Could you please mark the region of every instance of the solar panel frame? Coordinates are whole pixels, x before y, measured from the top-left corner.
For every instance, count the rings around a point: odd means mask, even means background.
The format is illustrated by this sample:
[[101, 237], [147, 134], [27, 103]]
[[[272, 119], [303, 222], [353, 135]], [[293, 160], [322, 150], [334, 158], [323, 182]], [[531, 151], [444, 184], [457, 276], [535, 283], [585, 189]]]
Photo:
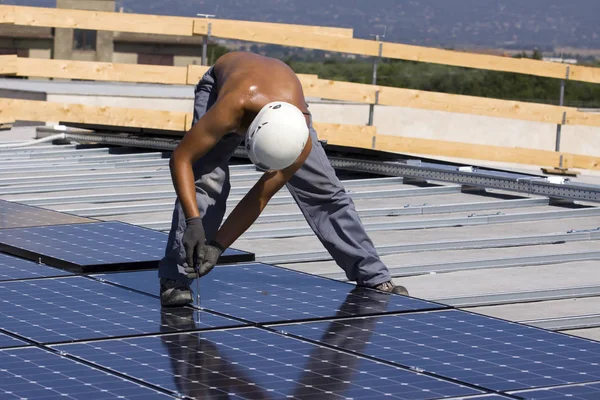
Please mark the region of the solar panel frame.
[[[350, 284], [284, 268], [261, 263], [245, 263], [243, 264], [217, 266], [207, 275], [200, 279], [200, 307], [224, 315], [228, 315], [258, 324], [286, 324], [291, 322], [350, 317], [358, 315], [382, 315], [425, 310], [448, 309], [449, 306], [413, 298], [385, 293], [365, 288], [358, 288]], [[156, 275], [149, 271], [141, 272], [115, 273], [92, 276], [125, 287], [158, 296], [159, 288]]]
[[[259, 328], [246, 328], [194, 333], [161, 335], [73, 344], [53, 345], [52, 348], [106, 369], [171, 391], [181, 389], [179, 395], [194, 398], [209, 398], [221, 396], [252, 398], [284, 398], [292, 396], [303, 399], [342, 398], [339, 392], [354, 398], [390, 398], [418, 400], [447, 398], [484, 393], [476, 389], [337, 350], [288, 337]], [[355, 390], [348, 393], [348, 387]]]
[[[0, 199], [0, 229], [23, 228], [27, 227], [48, 226], [97, 222], [98, 220], [79, 216], [67, 213], [50, 210], [15, 202]], [[26, 218], [22, 215], [26, 215], [30, 218]]]
[[4, 399], [72, 398], [84, 398], [89, 400], [115, 398], [140, 399], [172, 399], [173, 397], [161, 391], [118, 376], [59, 355], [54, 352], [32, 347], [30, 348], [0, 350], [0, 396]]
[[[123, 270], [155, 269], [163, 256], [168, 236], [167, 234], [134, 225], [116, 221], [79, 224], [58, 225], [24, 228], [15, 228], [0, 230], [0, 251], [23, 258], [55, 267], [79, 273], [92, 273]], [[219, 263], [251, 261], [255, 259], [255, 254], [235, 249], [227, 249]], [[76, 234], [84, 234], [89, 236], [84, 241], [104, 240], [104, 248], [100, 250], [97, 242], [83, 250], [87, 250], [89, 254], [83, 254], [79, 246], [72, 242], [68, 242], [65, 238], [72, 237], [76, 239], [82, 239]], [[92, 261], [86, 262], [93, 250], [106, 259], [98, 258]], [[114, 233], [122, 236], [126, 243], [114, 241]], [[43, 238], [44, 243], [31, 241], [38, 236]], [[141, 242], [140, 237], [146, 238], [148, 242]], [[131, 257], [136, 254], [140, 255], [138, 259]], [[151, 251], [150, 255], [144, 251]]]
[[6, 333], [0, 329], [0, 350], [10, 348], [29, 346], [30, 344], [7, 333]]
[[[0, 317], [4, 331], [39, 344], [70, 342], [145, 335], [178, 331], [174, 327], [182, 324], [182, 308], [172, 308], [162, 309], [159, 301], [155, 298], [81, 276], [70, 277], [0, 282]], [[237, 320], [202, 310], [193, 310], [194, 330], [206, 330], [239, 327], [248, 325]]]
[[73, 275], [71, 272], [36, 263], [9, 255], [0, 253], [0, 282], [14, 280], [35, 279], [51, 277], [69, 276]]
[[[541, 329], [459, 310], [430, 311], [409, 314], [373, 317], [360, 317], [342, 320], [272, 326], [276, 331], [313, 342], [333, 341], [332, 347], [341, 347], [335, 343], [335, 337], [351, 337], [363, 321], [371, 321], [373, 338], [369, 340], [369, 345], [361, 354], [488, 389], [503, 392], [600, 380], [600, 344], [593, 341], [552, 332]], [[539, 342], [551, 343], [551, 350], [543, 351], [531, 346]], [[501, 335], [495, 339], [492, 334], [495, 330]], [[511, 339], [520, 340], [519, 345], [511, 343]], [[577, 358], [569, 353], [577, 350]]]

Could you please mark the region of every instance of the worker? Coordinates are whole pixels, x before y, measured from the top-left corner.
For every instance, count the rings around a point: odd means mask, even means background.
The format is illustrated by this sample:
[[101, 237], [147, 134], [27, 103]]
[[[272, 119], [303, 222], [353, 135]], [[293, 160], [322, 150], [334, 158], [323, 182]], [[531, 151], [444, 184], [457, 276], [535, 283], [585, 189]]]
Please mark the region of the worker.
[[[286, 185], [311, 228], [339, 266], [345, 271], [347, 278], [358, 285], [396, 294], [408, 294], [404, 287], [394, 285], [388, 269], [380, 259], [360, 220], [354, 204], [337, 177], [317, 137], [300, 82], [291, 68], [281, 61], [248, 52], [231, 52], [219, 58], [196, 86], [193, 125], [173, 152], [170, 161], [171, 176], [177, 197], [164, 258], [159, 262], [160, 294], [162, 306], [180, 306], [193, 302], [190, 284], [211, 271], [221, 254], [252, 225], [275, 194]], [[244, 139], [250, 158], [259, 169], [264, 170], [263, 175], [236, 206], [222, 225], [230, 187], [228, 161]]]

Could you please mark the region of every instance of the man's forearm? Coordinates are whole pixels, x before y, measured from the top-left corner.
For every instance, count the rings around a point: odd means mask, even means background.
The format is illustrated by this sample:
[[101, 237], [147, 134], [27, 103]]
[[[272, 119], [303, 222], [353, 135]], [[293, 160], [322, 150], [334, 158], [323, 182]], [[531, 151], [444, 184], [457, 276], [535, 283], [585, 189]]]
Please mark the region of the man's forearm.
[[170, 168], [173, 185], [185, 215], [186, 219], [200, 216], [198, 209], [196, 198], [195, 180], [191, 163], [179, 160], [175, 152], [174, 152], [170, 161]]
[[225, 248], [230, 246], [254, 223], [268, 203], [270, 196], [266, 196], [261, 193], [261, 186], [258, 185], [253, 187], [239, 203], [230, 214], [225, 222], [220, 229], [216, 236], [215, 240]]

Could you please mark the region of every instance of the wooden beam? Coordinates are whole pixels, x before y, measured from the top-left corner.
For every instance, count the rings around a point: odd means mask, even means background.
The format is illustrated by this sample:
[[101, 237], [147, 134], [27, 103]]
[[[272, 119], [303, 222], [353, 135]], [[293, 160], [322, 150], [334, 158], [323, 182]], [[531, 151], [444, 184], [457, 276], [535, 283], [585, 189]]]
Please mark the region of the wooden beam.
[[17, 66], [18, 59], [16, 55], [0, 55], [0, 75], [16, 75], [18, 72], [18, 64]]
[[18, 58], [18, 75], [28, 77], [39, 77], [106, 81], [129, 82], [175, 84], [185, 85], [187, 81], [187, 68], [166, 66], [109, 63], [61, 60], [43, 60], [28, 58]]
[[211, 35], [218, 36], [218, 34], [231, 34], [231, 32], [244, 32], [247, 34], [260, 31], [283, 32], [314, 35], [322, 35], [334, 37], [353, 38], [353, 29], [349, 28], [343, 28], [305, 25], [261, 22], [249, 21], [218, 19], [199, 19], [207, 24], [198, 25], [198, 31], [194, 33], [197, 35], [206, 35], [208, 32], [208, 24], [211, 23]]
[[465, 67], [499, 71], [512, 72], [547, 77], [564, 79], [566, 76], [567, 65], [558, 63], [527, 59], [520, 59], [509, 57], [479, 54], [408, 45], [393, 43], [383, 43], [383, 57], [398, 59]]
[[378, 134], [375, 148], [378, 150], [395, 152], [469, 159], [504, 162], [529, 165], [558, 167], [560, 163], [560, 157], [563, 156], [563, 167], [596, 170], [600, 170], [600, 158], [598, 157], [526, 148], [513, 148], [437, 140], [386, 135]]
[[373, 139], [377, 134], [376, 128], [370, 126], [354, 125], [334, 124], [314, 122], [313, 125], [315, 129], [318, 133], [319, 139], [324, 140], [333, 145], [348, 146], [358, 148], [372, 149]]
[[188, 65], [187, 69], [187, 73], [186, 82], [189, 85], [194, 85], [198, 83], [202, 77], [207, 71], [209, 68], [208, 66]]
[[13, 120], [35, 121], [46, 122], [54, 121], [91, 124], [170, 130], [185, 130], [186, 113], [164, 111], [96, 106], [91, 106], [79, 104], [69, 104], [41, 101], [6, 99], [0, 99], [0, 110]]
[[[72, 28], [122, 32], [132, 32], [171, 35], [183, 35], [188, 36], [192, 35], [193, 18], [123, 13], [69, 9], [18, 6], [13, 9], [14, 24], [19, 25], [64, 28]], [[0, 5], [0, 13], [8, 6]]]
[[569, 79], [578, 81], [582, 81], [594, 83], [600, 83], [600, 68], [588, 67], [584, 66], [572, 65], [571, 64], [569, 74]]
[[[295, 47], [318, 49], [336, 52], [369, 55], [378, 55], [378, 45], [375, 41], [307, 33], [303, 33], [286, 30], [273, 29], [257, 30], [246, 27], [237, 27], [233, 25], [211, 25], [211, 35], [216, 37], [253, 42], [274, 44]], [[198, 19], [194, 21], [194, 29], [193, 31], [195, 35], [207, 35], [210, 20], [202, 19]]]

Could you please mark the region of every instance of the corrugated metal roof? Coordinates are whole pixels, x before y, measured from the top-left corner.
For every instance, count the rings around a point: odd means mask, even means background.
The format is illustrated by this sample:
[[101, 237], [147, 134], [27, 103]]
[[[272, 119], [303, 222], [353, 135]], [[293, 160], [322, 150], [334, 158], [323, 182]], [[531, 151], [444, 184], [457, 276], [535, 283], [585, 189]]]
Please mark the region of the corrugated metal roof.
[[[465, 307], [476, 312], [545, 327], [600, 340], [600, 274], [596, 272], [600, 256], [600, 208], [597, 204], [577, 202], [551, 202], [549, 198], [499, 190], [463, 192], [458, 184], [434, 182], [422, 183], [406, 182], [401, 178], [384, 178], [342, 173], [347, 190], [352, 194], [364, 224], [398, 283], [407, 287], [413, 296]], [[104, 220], [118, 220], [161, 230], [168, 229], [175, 194], [169, 176], [167, 154], [151, 150], [129, 149], [110, 150], [103, 146], [41, 145], [29, 149], [0, 150], [0, 198]], [[254, 226], [235, 243], [236, 248], [255, 252], [258, 260], [297, 270], [340, 279], [345, 277], [311, 232], [291, 198], [283, 190], [267, 208]], [[260, 175], [249, 164], [232, 168], [232, 192], [228, 206], [229, 211]], [[32, 133], [32, 128], [16, 128], [11, 132], [0, 133], [0, 138], [24, 138]], [[599, 174], [586, 173], [576, 180], [600, 185]]]

